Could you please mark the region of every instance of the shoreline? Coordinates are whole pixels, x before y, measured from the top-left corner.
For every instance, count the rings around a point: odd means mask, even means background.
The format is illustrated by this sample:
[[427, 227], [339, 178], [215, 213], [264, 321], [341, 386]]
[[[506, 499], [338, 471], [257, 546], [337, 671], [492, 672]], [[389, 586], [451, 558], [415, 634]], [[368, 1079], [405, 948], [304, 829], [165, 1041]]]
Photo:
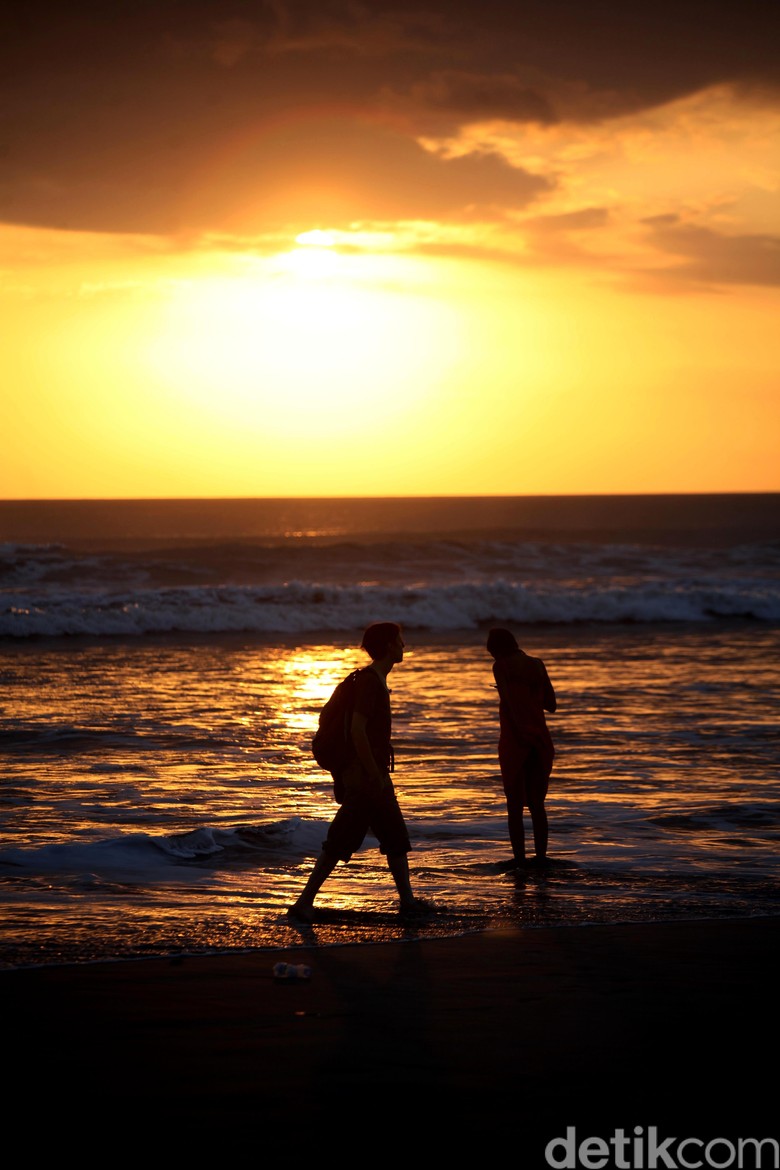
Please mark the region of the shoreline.
[[[262, 955], [275, 956], [278, 962], [281, 954], [299, 955], [303, 952], [350, 947], [376, 947], [393, 945], [422, 944], [467, 939], [483, 934], [548, 931], [553, 932], [626, 927], [643, 928], [705, 924], [713, 925], [746, 922], [780, 922], [780, 912], [736, 915], [699, 915], [642, 919], [620, 918], [603, 921], [515, 922], [497, 919], [471, 926], [431, 932], [430, 922], [406, 925], [406, 936], [380, 935], [340, 939], [331, 937], [307, 940], [306, 935], [318, 929], [322, 932], [343, 918], [342, 913], [326, 908], [319, 908], [320, 917], [311, 924], [290, 924], [290, 930], [300, 932], [303, 938], [297, 944], [284, 942], [199, 950], [169, 949], [140, 954], [120, 953], [80, 958], [64, 958], [59, 960], [0, 964], [0, 977], [8, 973], [58, 970], [145, 963], [166, 962], [176, 965], [188, 961], [206, 961], [215, 959], [240, 960]], [[359, 921], [362, 912], [356, 912]]]
[[[772, 1137], [776, 1129], [775, 1082], [760, 1069], [776, 1050], [775, 970], [780, 951], [780, 918], [754, 918], [568, 927], [510, 927], [445, 938], [111, 961], [0, 971], [10, 1018], [23, 1023], [22, 1042], [13, 1058], [9, 1105], [23, 1109], [32, 1092], [45, 1117], [94, 1116], [183, 1151], [194, 1136], [197, 1151], [213, 1140], [249, 1152], [318, 1153], [347, 1134], [380, 1142], [389, 1110], [392, 1140], [440, 1156], [449, 1150], [505, 1157], [501, 1140], [523, 1145], [517, 1160], [534, 1170], [545, 1167], [544, 1145], [575, 1125], [581, 1135], [607, 1138], [618, 1128], [657, 1126], [660, 1136]], [[288, 984], [273, 979], [273, 964], [283, 959], [311, 966], [311, 978]]]

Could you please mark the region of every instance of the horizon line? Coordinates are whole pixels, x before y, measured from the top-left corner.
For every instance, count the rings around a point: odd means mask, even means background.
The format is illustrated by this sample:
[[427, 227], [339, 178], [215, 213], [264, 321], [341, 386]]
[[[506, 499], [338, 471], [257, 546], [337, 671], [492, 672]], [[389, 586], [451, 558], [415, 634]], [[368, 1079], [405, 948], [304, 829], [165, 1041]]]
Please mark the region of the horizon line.
[[780, 495], [780, 487], [763, 489], [744, 489], [637, 491], [544, 492], [426, 493], [355, 494], [301, 495], [225, 495], [203, 496], [192, 495], [104, 496], [33, 496], [0, 498], [0, 506], [7, 504], [100, 503], [175, 503], [179, 502], [200, 503], [222, 502], [353, 501], [449, 500], [554, 499], [590, 499], [629, 498], [646, 499], [676, 497], [751, 496]]

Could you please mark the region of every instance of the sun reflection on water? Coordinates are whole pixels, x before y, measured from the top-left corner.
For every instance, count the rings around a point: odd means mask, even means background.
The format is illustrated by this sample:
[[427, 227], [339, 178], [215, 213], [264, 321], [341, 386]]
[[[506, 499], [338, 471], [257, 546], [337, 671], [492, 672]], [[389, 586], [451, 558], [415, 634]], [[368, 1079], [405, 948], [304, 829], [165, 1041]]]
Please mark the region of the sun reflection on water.
[[[51, 939], [51, 945], [89, 948], [91, 935], [116, 949], [176, 945], [179, 939], [214, 947], [245, 939], [291, 942], [278, 918], [305, 879], [335, 809], [331, 777], [312, 760], [311, 741], [320, 709], [338, 681], [367, 660], [358, 648], [323, 637], [309, 645], [236, 636], [186, 644], [106, 644], [67, 649], [38, 647], [35, 655], [3, 649], [6, 727], [11, 729], [3, 771], [4, 850], [38, 851], [42, 861], [8, 911], [8, 937]], [[557, 752], [548, 801], [553, 851], [570, 868], [517, 881], [494, 868], [508, 853], [504, 802], [497, 762], [497, 697], [481, 636], [409, 637], [416, 649], [390, 676], [397, 765], [394, 780], [412, 838], [416, 891], [445, 901], [457, 921], [506, 917], [524, 922], [607, 920], [683, 909], [716, 913], [772, 904], [777, 835], [777, 631], [687, 632], [663, 632], [537, 631], [526, 649], [545, 658], [558, 695], [560, 711], [550, 720]], [[372, 841], [329, 881], [320, 904], [335, 915], [324, 931], [330, 939], [393, 929], [394, 890], [384, 861]]]

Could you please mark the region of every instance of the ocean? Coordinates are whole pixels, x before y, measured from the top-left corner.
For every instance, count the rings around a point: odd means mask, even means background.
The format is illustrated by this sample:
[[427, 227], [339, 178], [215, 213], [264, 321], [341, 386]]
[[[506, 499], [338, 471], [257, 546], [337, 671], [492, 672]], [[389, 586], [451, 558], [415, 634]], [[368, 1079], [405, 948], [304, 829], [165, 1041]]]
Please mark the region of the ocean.
[[[0, 906], [0, 965], [7, 967], [425, 937], [502, 927], [775, 915], [780, 912], [777, 855], [780, 832], [780, 495], [601, 497], [0, 502]], [[407, 655], [391, 675], [397, 788], [413, 844], [410, 862], [415, 893], [435, 902], [436, 914], [417, 925], [399, 920], [391, 877], [371, 838], [347, 866], [339, 866], [317, 899], [322, 911], [310, 929], [293, 927], [283, 914], [304, 883], [335, 809], [330, 777], [316, 766], [310, 747], [320, 708], [339, 678], [367, 660], [358, 647], [363, 627], [373, 620], [401, 622]], [[497, 699], [484, 638], [492, 625], [509, 626], [527, 652], [544, 658], [559, 701], [549, 721], [557, 752], [548, 801], [552, 867], [519, 875], [502, 870], [509, 851], [497, 756]]]

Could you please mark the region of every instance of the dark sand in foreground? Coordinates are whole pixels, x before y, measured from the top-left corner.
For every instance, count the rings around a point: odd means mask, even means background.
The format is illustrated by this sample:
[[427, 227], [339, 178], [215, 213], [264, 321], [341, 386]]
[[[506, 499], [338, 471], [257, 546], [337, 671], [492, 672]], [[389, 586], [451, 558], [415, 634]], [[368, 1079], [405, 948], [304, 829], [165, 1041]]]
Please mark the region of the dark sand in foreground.
[[[110, 1132], [113, 1151], [245, 1154], [264, 1161], [270, 1153], [343, 1160], [436, 1157], [457, 1154], [544, 1168], [544, 1145], [574, 1124], [580, 1138], [656, 1126], [660, 1137], [777, 1136], [776, 1084], [777, 1012], [775, 1005], [780, 918], [497, 931], [462, 938], [175, 959], [159, 959], [1, 972], [3, 1003], [19, 1038], [6, 1058], [10, 1081], [3, 1097], [9, 1117], [32, 1115], [23, 1130], [36, 1148], [108, 1152], [97, 1132]], [[291, 985], [274, 981], [272, 967], [282, 958], [311, 965], [311, 979]]]

